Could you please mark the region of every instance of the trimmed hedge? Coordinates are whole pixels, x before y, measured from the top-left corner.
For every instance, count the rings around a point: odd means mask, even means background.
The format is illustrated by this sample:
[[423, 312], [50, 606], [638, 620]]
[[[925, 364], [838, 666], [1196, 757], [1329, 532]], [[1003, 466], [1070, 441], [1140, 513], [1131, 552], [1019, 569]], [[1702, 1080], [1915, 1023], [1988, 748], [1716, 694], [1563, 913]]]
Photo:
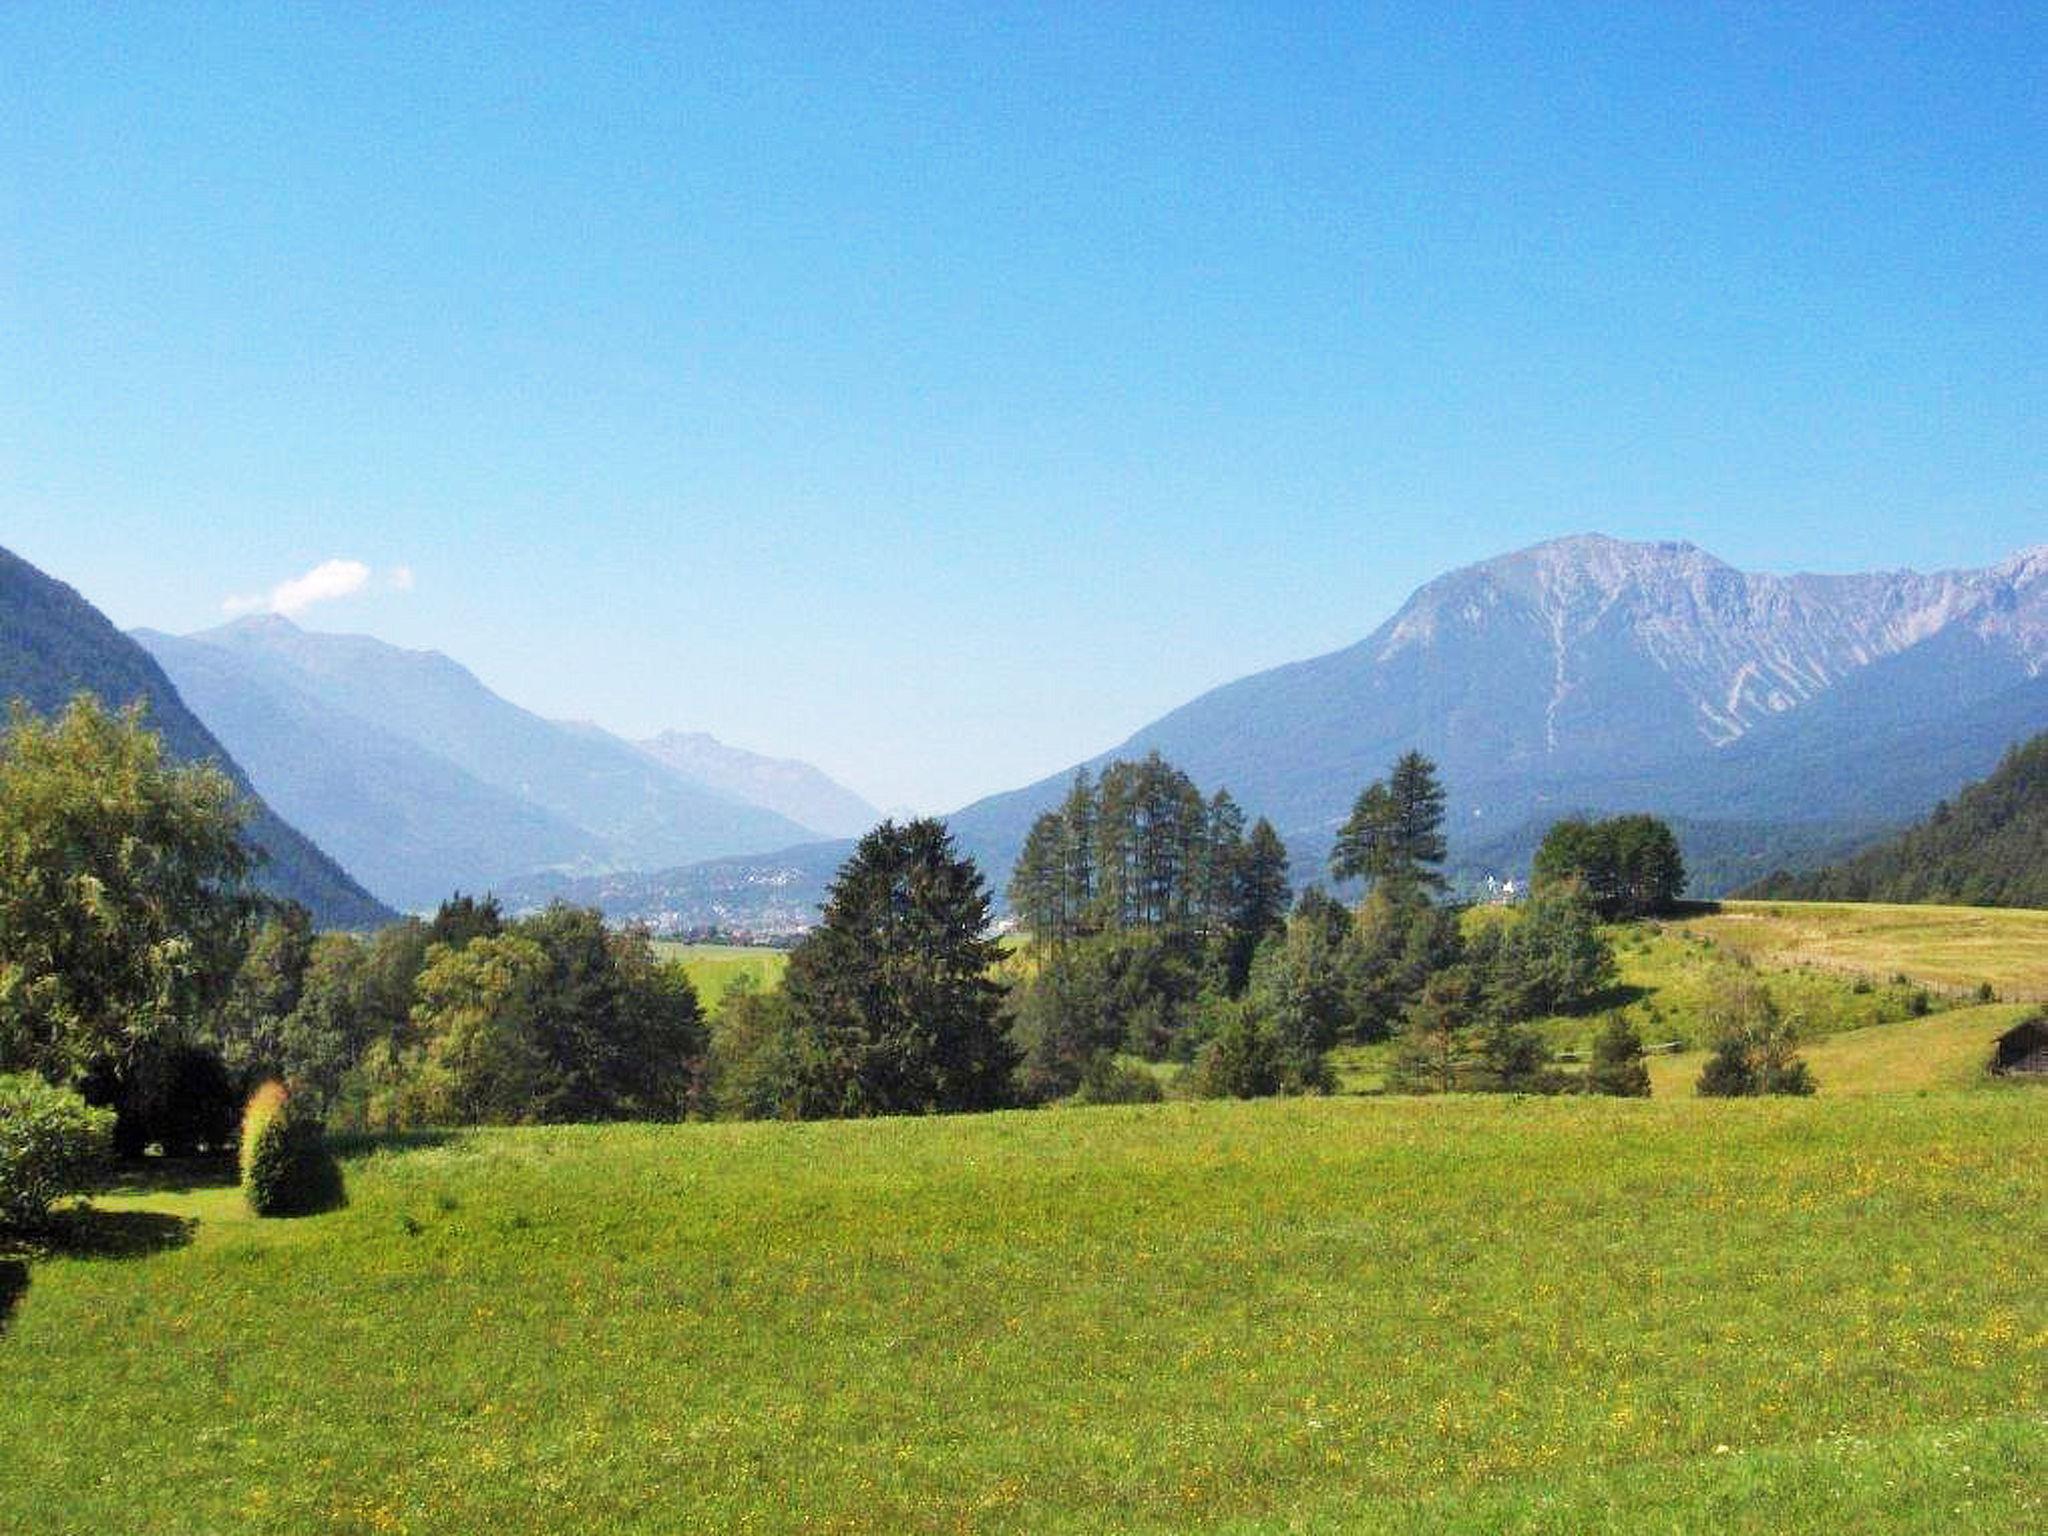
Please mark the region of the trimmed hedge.
[[0, 1076], [0, 1226], [33, 1227], [45, 1222], [51, 1206], [61, 1197], [85, 1191], [94, 1172], [111, 1153], [115, 1116], [112, 1111], [90, 1107], [76, 1092], [51, 1086], [34, 1075]]
[[240, 1167], [242, 1186], [252, 1209], [261, 1217], [314, 1214], [341, 1205], [346, 1200], [342, 1174], [325, 1141], [324, 1126], [318, 1117], [300, 1106], [283, 1084], [272, 1081], [261, 1085], [251, 1097], [243, 1117]]

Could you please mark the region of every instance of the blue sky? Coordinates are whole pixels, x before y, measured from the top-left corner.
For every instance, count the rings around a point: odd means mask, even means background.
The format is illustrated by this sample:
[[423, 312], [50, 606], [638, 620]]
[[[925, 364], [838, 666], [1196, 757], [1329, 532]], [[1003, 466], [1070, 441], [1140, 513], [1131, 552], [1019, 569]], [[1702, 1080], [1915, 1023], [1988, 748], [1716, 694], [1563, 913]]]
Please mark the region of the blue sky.
[[1692, 539], [1740, 565], [1774, 570], [1982, 564], [2048, 536], [2048, 34], [2041, 7], [882, 6], [5, 8], [0, 23], [0, 539], [130, 624], [190, 631], [332, 559], [371, 568], [360, 592], [303, 609], [301, 621], [449, 651], [518, 703], [639, 734], [676, 726], [814, 760], [882, 804], [943, 810], [1086, 756], [1213, 683], [1358, 639], [1440, 570], [1567, 531]]

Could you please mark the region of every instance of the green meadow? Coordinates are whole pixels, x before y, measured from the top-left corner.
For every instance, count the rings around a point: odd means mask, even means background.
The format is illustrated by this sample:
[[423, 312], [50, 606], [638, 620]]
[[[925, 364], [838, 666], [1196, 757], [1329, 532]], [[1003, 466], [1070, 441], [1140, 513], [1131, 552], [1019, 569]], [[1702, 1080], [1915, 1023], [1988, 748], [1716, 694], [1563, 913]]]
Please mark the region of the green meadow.
[[[356, 1145], [346, 1157], [351, 1204], [321, 1218], [258, 1222], [216, 1174], [176, 1166], [97, 1198], [58, 1251], [1, 1258], [0, 1530], [32, 1532], [842, 1532], [1803, 1531], [2014, 1532], [2048, 1525], [2047, 1092], [1985, 1077], [1990, 1040], [2025, 1010], [2009, 1002], [1908, 1012], [1906, 988], [1793, 958], [1776, 968], [1742, 957], [1820, 1023], [1806, 1046], [1821, 1092], [1807, 1100], [1701, 1101], [1688, 1094], [1699, 1053], [1655, 1058], [1652, 1100], [1358, 1097], [1155, 1105], [868, 1122], [485, 1130]], [[1732, 962], [1730, 942], [1689, 922], [1624, 936], [1627, 1005], [1682, 1030], [1699, 975]]]
[[663, 940], [655, 942], [654, 948], [662, 959], [681, 962], [705, 1008], [714, 1009], [729, 987], [743, 977], [764, 990], [778, 986], [788, 961], [787, 951], [760, 946], [691, 943]]

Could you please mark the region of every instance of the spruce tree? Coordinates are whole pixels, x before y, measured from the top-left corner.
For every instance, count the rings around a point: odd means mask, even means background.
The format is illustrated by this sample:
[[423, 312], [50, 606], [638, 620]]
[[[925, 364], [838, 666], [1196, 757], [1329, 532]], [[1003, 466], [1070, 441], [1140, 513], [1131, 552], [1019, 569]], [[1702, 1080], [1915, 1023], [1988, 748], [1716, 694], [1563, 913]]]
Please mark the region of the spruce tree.
[[970, 858], [958, 857], [943, 822], [924, 818], [901, 825], [887, 821], [863, 838], [833, 884], [821, 924], [793, 952], [784, 985], [792, 1027], [805, 1042], [806, 1086], [797, 1110], [808, 1116], [857, 1116], [992, 1109], [1009, 1103], [1015, 1055], [1001, 1020], [1002, 988], [989, 977], [1001, 949], [988, 935], [989, 899], [981, 873]]
[[1411, 750], [1396, 761], [1387, 779], [1369, 784], [1360, 794], [1339, 833], [1329, 864], [1334, 880], [1362, 879], [1374, 887], [1397, 885], [1425, 890], [1443, 890], [1447, 883], [1438, 868], [1448, 855], [1442, 828], [1445, 812], [1445, 794], [1430, 758]]

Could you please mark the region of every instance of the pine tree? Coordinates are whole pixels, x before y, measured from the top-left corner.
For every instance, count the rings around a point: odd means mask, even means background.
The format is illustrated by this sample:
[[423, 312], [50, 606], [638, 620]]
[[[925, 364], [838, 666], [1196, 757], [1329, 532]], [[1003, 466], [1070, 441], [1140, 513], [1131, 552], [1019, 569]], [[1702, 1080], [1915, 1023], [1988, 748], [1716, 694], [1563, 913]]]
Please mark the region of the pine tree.
[[1371, 783], [1361, 792], [1339, 834], [1331, 855], [1330, 870], [1336, 880], [1363, 879], [1371, 886], [1399, 885], [1428, 890], [1443, 890], [1447, 883], [1438, 869], [1448, 854], [1442, 830], [1446, 797], [1431, 759], [1411, 750], [1396, 761], [1387, 780]]
[[1288, 858], [1285, 846], [1266, 818], [1258, 820], [1233, 863], [1229, 904], [1223, 940], [1223, 966], [1226, 990], [1232, 995], [1241, 994], [1247, 982], [1254, 954], [1268, 937], [1284, 933], [1291, 892], [1288, 877]]
[[1589, 1093], [1613, 1096], [1649, 1097], [1651, 1089], [1641, 1036], [1623, 1013], [1611, 1013], [1593, 1047], [1591, 1063], [1586, 1074], [1585, 1087]]
[[784, 985], [793, 1028], [807, 1044], [808, 1083], [796, 1110], [810, 1116], [944, 1112], [997, 1108], [1009, 1101], [1015, 1056], [1001, 1022], [1002, 988], [988, 976], [1001, 947], [988, 937], [989, 897], [974, 861], [957, 856], [944, 823], [924, 818], [900, 826], [887, 821], [863, 838], [832, 886], [822, 922], [793, 952]]

